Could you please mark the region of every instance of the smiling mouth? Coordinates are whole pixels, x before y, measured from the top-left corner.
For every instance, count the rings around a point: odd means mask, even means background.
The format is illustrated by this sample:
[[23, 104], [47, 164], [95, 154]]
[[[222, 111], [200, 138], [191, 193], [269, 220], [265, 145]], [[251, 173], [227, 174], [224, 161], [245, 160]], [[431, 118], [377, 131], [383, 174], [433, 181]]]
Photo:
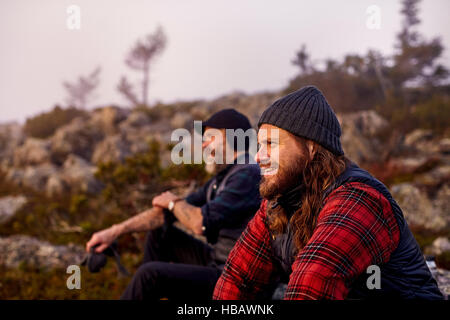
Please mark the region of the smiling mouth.
[[279, 168], [271, 167], [265, 167], [267, 168], [262, 167], [260, 168], [261, 172], [261, 175], [265, 175], [263, 176], [269, 175], [273, 175], [277, 173], [278, 169]]

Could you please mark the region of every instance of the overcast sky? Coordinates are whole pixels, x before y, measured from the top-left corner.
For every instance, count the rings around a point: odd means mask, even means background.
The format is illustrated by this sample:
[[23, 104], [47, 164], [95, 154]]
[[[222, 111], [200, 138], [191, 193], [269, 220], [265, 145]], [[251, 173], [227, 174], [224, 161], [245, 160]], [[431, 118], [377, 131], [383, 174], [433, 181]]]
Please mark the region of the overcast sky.
[[[64, 104], [65, 96], [62, 82], [90, 72], [98, 65], [102, 67], [101, 83], [91, 107], [108, 104], [128, 105], [115, 89], [122, 74], [137, 83], [140, 75], [124, 66], [124, 57], [136, 40], [153, 31], [160, 24], [168, 36], [168, 46], [152, 69], [149, 94], [151, 103], [157, 100], [165, 102], [202, 98], [212, 98], [237, 90], [249, 93], [283, 88], [297, 72], [291, 61], [296, 51], [305, 43], [313, 59], [340, 58], [347, 53], [364, 53], [370, 48], [375, 48], [386, 54], [392, 53], [395, 35], [400, 29], [400, 1], [388, 0], [305, 1], [297, 0], [177, 0], [70, 0], [1, 0], [0, 5], [0, 122], [15, 120], [23, 121], [27, 117], [52, 108], [57, 103]], [[450, 31], [449, 24], [450, 0], [424, 0], [420, 5], [421, 32], [428, 37], [441, 36], [445, 47], [450, 47]], [[81, 8], [81, 30], [69, 30], [66, 25], [67, 16], [66, 9], [73, 3]], [[381, 10], [381, 30], [372, 30], [366, 27], [367, 18], [366, 9], [371, 5], [377, 5]], [[443, 62], [450, 66], [450, 52], [445, 50]]]

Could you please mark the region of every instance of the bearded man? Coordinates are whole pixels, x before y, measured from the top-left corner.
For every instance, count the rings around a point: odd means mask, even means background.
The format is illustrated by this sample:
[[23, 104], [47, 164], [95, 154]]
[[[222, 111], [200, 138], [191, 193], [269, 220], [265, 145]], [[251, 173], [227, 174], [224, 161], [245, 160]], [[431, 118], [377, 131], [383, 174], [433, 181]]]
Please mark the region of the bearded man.
[[[259, 123], [258, 142], [260, 146], [256, 159], [262, 171], [260, 191], [263, 201], [259, 210], [250, 222], [231, 252], [225, 265], [224, 270], [216, 285], [213, 297], [217, 299], [254, 299], [264, 297], [273, 289], [273, 284], [283, 281], [288, 283], [284, 299], [324, 299], [402, 298], [441, 299], [442, 295], [425, 262], [418, 245], [407, 224], [400, 208], [384, 185], [345, 157], [340, 143], [341, 129], [335, 114], [323, 95], [316, 87], [307, 86], [276, 101], [262, 114]], [[372, 274], [374, 269], [380, 282], [369, 279]]]
[[[177, 299], [210, 299], [216, 283], [229, 252], [244, 229], [259, 207], [261, 201], [258, 188], [260, 180], [260, 171], [257, 164], [251, 163], [248, 151], [250, 143], [234, 144], [227, 140], [226, 130], [246, 131], [252, 128], [247, 117], [233, 109], [225, 109], [216, 113], [203, 123], [202, 129], [204, 136], [203, 149], [208, 148], [211, 159], [206, 159], [207, 163], [206, 169], [214, 175], [207, 183], [183, 199], [170, 192], [165, 192], [152, 199], [153, 207], [139, 214], [109, 228], [95, 233], [86, 245], [87, 253], [94, 247], [96, 252], [104, 251], [118, 236], [131, 232], [148, 231], [143, 261], [121, 298], [135, 300], [149, 300], [162, 298]], [[206, 236], [206, 243], [174, 226], [176, 220], [193, 234]], [[223, 156], [216, 161], [212, 161], [218, 154]], [[224, 159], [235, 160], [228, 164]]]

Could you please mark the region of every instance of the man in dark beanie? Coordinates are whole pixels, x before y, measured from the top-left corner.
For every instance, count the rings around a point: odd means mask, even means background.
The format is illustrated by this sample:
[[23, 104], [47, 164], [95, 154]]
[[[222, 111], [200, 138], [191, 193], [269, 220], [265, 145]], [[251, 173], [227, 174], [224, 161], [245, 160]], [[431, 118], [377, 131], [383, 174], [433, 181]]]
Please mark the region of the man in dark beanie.
[[217, 299], [251, 299], [266, 297], [278, 282], [288, 283], [284, 299], [297, 299], [398, 298], [441, 299], [442, 295], [425, 262], [418, 245], [407, 224], [400, 208], [384, 185], [345, 157], [340, 141], [341, 129], [335, 114], [320, 91], [316, 87], [307, 86], [276, 101], [262, 114], [259, 123], [258, 142], [260, 146], [256, 158], [262, 170], [260, 190], [263, 200], [260, 208], [243, 233], [230, 254], [221, 276], [216, 285], [213, 297]]
[[[220, 275], [229, 252], [244, 229], [259, 207], [261, 201], [258, 188], [260, 180], [260, 170], [257, 164], [250, 160], [246, 149], [240, 150], [237, 145], [231, 150], [226, 137], [226, 129], [246, 131], [251, 128], [249, 120], [242, 114], [232, 109], [225, 109], [216, 113], [203, 124], [203, 132], [204, 138], [212, 132], [220, 133], [223, 143], [218, 145], [216, 139], [212, 140], [204, 139], [203, 148], [209, 147], [213, 154], [221, 151], [225, 159], [228, 152], [232, 152], [231, 163], [220, 163], [209, 165], [209, 171], [215, 175], [203, 186], [183, 199], [170, 192], [165, 192], [155, 197], [152, 202], [153, 207], [121, 223], [94, 234], [86, 246], [87, 251], [96, 246], [95, 250], [99, 252], [105, 249], [120, 235], [131, 232], [148, 231], [143, 263], [138, 269], [123, 295], [121, 299], [157, 299], [161, 298], [178, 299], [210, 299], [216, 282]], [[173, 222], [177, 221], [192, 233], [206, 238], [207, 243], [179, 229]]]

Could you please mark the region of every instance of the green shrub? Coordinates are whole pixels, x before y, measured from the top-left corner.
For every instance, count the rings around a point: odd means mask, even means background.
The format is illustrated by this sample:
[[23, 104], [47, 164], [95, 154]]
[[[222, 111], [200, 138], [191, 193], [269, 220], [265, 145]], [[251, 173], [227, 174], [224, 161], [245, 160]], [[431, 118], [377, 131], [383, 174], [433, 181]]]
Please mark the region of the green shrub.
[[[398, 97], [394, 98], [395, 97], [388, 98], [386, 103], [376, 107], [376, 111], [380, 113], [385, 118], [390, 122], [390, 127], [383, 131], [383, 134], [389, 137], [395, 129], [403, 133], [407, 133], [415, 129], [419, 128], [432, 130], [437, 135], [445, 134], [450, 128], [450, 101], [447, 95], [435, 95], [430, 98], [415, 105], [407, 105], [403, 100]], [[379, 137], [384, 141], [383, 137]]]
[[39, 138], [46, 138], [54, 134], [55, 131], [62, 126], [71, 122], [74, 118], [78, 117], [82, 117], [86, 116], [86, 112], [80, 109], [72, 108], [63, 109], [59, 106], [55, 106], [54, 109], [48, 112], [45, 112], [33, 117], [27, 119], [24, 128], [24, 132], [28, 135], [32, 137]]
[[436, 134], [441, 134], [450, 128], [450, 99], [445, 96], [433, 96], [430, 100], [418, 105], [413, 109], [412, 114], [418, 128], [429, 129], [433, 130]]
[[161, 177], [164, 181], [168, 180], [172, 180], [185, 181], [195, 180], [200, 183], [205, 181], [209, 176], [205, 170], [203, 164], [182, 164], [178, 165], [172, 164], [164, 169], [161, 175]]

